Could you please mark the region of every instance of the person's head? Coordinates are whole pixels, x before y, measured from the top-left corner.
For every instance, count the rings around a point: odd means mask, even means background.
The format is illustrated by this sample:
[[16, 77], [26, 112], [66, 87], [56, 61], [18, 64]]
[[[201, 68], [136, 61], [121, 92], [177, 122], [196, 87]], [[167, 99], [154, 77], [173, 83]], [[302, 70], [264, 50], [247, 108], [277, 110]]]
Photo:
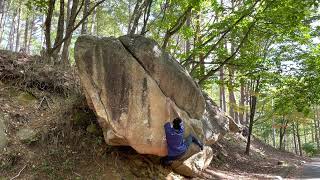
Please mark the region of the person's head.
[[181, 129], [181, 126], [182, 120], [178, 117], [174, 119], [173, 122], [173, 128], [177, 130]]

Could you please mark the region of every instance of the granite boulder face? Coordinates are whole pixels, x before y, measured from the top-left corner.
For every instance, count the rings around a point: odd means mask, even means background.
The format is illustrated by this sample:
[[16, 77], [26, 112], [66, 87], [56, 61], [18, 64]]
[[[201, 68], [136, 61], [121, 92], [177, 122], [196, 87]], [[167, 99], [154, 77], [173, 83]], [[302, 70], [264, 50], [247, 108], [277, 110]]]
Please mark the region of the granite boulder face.
[[[98, 119], [99, 123], [103, 130], [106, 142], [111, 145], [127, 145], [132, 147], [140, 153], [145, 154], [152, 154], [162, 156], [167, 154], [165, 135], [163, 126], [167, 121], [179, 116], [183, 119], [185, 126], [185, 136], [192, 133], [206, 144], [211, 144], [215, 142], [227, 132], [234, 123], [232, 119], [227, 117], [213, 102], [207, 95], [204, 95], [198, 86], [184, 69], [173, 59], [168, 54], [161, 50], [158, 44], [153, 40], [137, 35], [132, 36], [123, 36], [118, 38], [110, 37], [106, 37], [100, 38], [92, 36], [82, 36], [78, 38], [75, 47], [75, 58], [80, 79], [89, 105], [95, 112]], [[174, 113], [168, 113], [168, 98], [171, 102], [170, 105]]]

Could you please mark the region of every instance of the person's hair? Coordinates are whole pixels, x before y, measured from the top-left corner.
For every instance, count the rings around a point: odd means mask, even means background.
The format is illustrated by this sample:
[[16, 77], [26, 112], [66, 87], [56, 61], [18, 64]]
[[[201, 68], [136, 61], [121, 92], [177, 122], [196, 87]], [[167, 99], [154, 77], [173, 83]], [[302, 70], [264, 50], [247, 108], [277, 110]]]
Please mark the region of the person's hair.
[[173, 122], [173, 128], [177, 130], [181, 129], [181, 124], [182, 120], [178, 117], [174, 119]]

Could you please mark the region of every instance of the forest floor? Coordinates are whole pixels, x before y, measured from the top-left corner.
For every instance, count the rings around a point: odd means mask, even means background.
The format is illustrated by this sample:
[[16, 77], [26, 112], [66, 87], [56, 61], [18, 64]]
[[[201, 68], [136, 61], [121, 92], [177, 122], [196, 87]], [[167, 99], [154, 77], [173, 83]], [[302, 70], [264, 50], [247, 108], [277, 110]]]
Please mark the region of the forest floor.
[[[86, 102], [80, 91], [73, 91], [79, 86], [72, 84], [79, 81], [68, 75], [73, 72], [66, 72], [58, 70], [52, 66], [36, 65], [32, 57], [0, 51], [0, 171], [0, 180], [5, 179], [166, 179], [185, 179], [175, 173], [169, 168], [159, 165], [159, 157], [148, 155], [140, 155], [131, 148], [127, 147], [113, 147], [105, 144], [102, 134], [92, 111], [87, 107]], [[250, 156], [244, 155], [246, 140], [239, 134], [230, 134], [223, 138], [220, 142], [213, 145], [214, 157], [210, 167], [204, 171], [202, 175], [195, 179], [274, 179], [278, 177], [295, 177], [299, 174], [301, 165], [310, 159], [300, 157], [293, 154], [275, 149], [253, 137], [252, 148]], [[33, 67], [28, 66], [25, 63]]]

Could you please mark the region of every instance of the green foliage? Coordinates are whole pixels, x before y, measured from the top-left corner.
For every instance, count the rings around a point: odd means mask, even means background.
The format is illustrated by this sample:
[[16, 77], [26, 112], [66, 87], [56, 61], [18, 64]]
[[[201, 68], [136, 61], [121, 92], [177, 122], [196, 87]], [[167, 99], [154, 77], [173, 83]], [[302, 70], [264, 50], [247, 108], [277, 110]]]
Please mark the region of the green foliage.
[[303, 144], [302, 148], [309, 156], [313, 156], [317, 154], [318, 151], [315, 144], [310, 142], [308, 143]]
[[35, 10], [40, 12], [43, 13], [48, 10], [47, 9], [48, 0], [27, 0], [25, 3], [26, 7], [30, 10], [32, 11]]

